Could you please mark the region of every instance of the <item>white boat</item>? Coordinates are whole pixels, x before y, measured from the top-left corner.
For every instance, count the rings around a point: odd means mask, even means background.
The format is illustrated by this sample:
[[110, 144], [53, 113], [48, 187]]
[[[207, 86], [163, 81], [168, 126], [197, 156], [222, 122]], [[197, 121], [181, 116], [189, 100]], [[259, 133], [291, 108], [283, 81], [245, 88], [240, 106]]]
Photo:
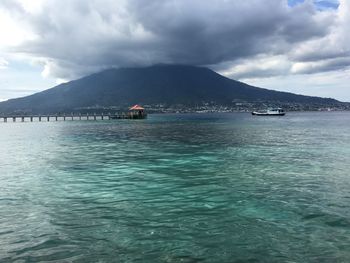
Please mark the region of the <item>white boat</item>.
[[253, 110], [252, 115], [263, 116], [283, 116], [285, 115], [285, 111], [281, 108], [273, 108], [275, 109], [270, 109], [263, 111], [254, 111]]

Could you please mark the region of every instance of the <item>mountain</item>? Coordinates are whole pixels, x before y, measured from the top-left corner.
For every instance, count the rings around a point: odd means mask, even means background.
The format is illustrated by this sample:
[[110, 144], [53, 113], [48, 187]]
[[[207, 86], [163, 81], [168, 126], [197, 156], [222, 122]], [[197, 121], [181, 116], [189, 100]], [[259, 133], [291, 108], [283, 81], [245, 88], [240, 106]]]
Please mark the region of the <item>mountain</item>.
[[288, 103], [327, 105], [337, 105], [341, 103], [333, 99], [305, 96], [295, 94], [264, 89], [248, 85], [225, 77], [207, 68], [191, 66], [175, 65], [157, 65], [143, 68], [131, 68], [111, 69], [84, 77], [26, 97], [10, 100], [0, 103], [0, 113], [20, 112], [33, 113], [47, 113], [68, 112], [79, 109], [93, 107], [125, 107], [135, 104], [149, 105], [160, 104], [172, 105], [179, 104], [191, 106], [209, 102], [219, 105], [232, 105], [238, 101], [247, 102], [272, 102], [281, 104]]

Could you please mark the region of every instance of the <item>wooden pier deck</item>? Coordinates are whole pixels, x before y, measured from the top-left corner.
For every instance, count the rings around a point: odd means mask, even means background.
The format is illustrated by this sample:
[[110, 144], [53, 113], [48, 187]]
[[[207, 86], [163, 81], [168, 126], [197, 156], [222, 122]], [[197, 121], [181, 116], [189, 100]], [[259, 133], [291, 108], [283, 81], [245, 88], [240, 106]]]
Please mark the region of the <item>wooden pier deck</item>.
[[0, 115], [0, 121], [5, 123], [9, 121], [12, 122], [42, 122], [59, 121], [90, 120], [104, 120], [127, 119], [145, 119], [147, 116], [147, 114], [137, 114], [130, 112], [126, 113], [122, 113], [112, 114], [111, 113], [105, 114], [102, 113], [98, 114], [93, 113], [93, 114], [89, 113], [61, 114], [35, 115]]

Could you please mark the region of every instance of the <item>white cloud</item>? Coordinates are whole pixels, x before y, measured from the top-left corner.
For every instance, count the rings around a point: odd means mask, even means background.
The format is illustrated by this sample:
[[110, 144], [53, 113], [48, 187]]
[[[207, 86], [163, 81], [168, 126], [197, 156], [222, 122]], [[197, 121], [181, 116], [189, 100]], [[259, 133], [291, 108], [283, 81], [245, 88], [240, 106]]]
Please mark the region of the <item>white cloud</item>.
[[313, 96], [330, 97], [335, 98], [341, 101], [350, 101], [349, 82], [350, 84], [350, 69], [344, 69], [346, 70], [328, 72], [327, 74], [320, 73], [310, 74], [289, 75], [281, 76], [276, 76], [268, 78], [255, 78], [243, 79], [241, 80], [251, 85], [282, 91], [286, 91], [294, 93], [308, 95]]
[[302, 43], [290, 52], [290, 59], [295, 61], [296, 63], [293, 69], [293, 73], [308, 73], [316, 71], [318, 72], [323, 71], [338, 70], [339, 68], [343, 68], [350, 65], [350, 63], [345, 63], [345, 61], [350, 62], [350, 29], [349, 31], [350, 23], [350, 0], [340, 0], [340, 4], [337, 11], [333, 11], [335, 18], [335, 23], [332, 25], [330, 33], [319, 39], [313, 39]]
[[0, 42], [0, 48], [3, 49], [7, 48], [11, 48], [24, 42], [24, 41], [34, 39], [35, 35], [26, 30], [26, 26], [19, 20], [13, 19], [9, 13], [4, 10], [0, 9], [0, 31], [1, 35]]
[[274, 76], [285, 75], [289, 74], [292, 64], [285, 55], [267, 56], [269, 55], [259, 55], [255, 57], [238, 61], [232, 66], [226, 69], [218, 72], [224, 75], [234, 79], [257, 78], [262, 78]]
[[35, 14], [42, 12], [43, 8], [44, 5], [46, 0], [18, 0], [18, 1], [26, 12], [30, 13]]
[[5, 59], [0, 57], [0, 69], [6, 69], [7, 68], [9, 63]]

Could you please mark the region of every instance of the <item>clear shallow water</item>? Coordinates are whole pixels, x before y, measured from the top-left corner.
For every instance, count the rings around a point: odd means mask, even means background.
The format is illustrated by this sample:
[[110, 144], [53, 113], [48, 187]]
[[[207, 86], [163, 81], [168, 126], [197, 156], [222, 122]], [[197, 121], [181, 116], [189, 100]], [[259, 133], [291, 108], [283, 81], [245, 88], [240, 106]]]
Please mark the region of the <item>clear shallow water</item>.
[[290, 113], [283, 118], [253, 117], [248, 114], [151, 115], [148, 120], [86, 121], [38, 123], [0, 123], [0, 262], [350, 262], [350, 113], [325, 113]]

